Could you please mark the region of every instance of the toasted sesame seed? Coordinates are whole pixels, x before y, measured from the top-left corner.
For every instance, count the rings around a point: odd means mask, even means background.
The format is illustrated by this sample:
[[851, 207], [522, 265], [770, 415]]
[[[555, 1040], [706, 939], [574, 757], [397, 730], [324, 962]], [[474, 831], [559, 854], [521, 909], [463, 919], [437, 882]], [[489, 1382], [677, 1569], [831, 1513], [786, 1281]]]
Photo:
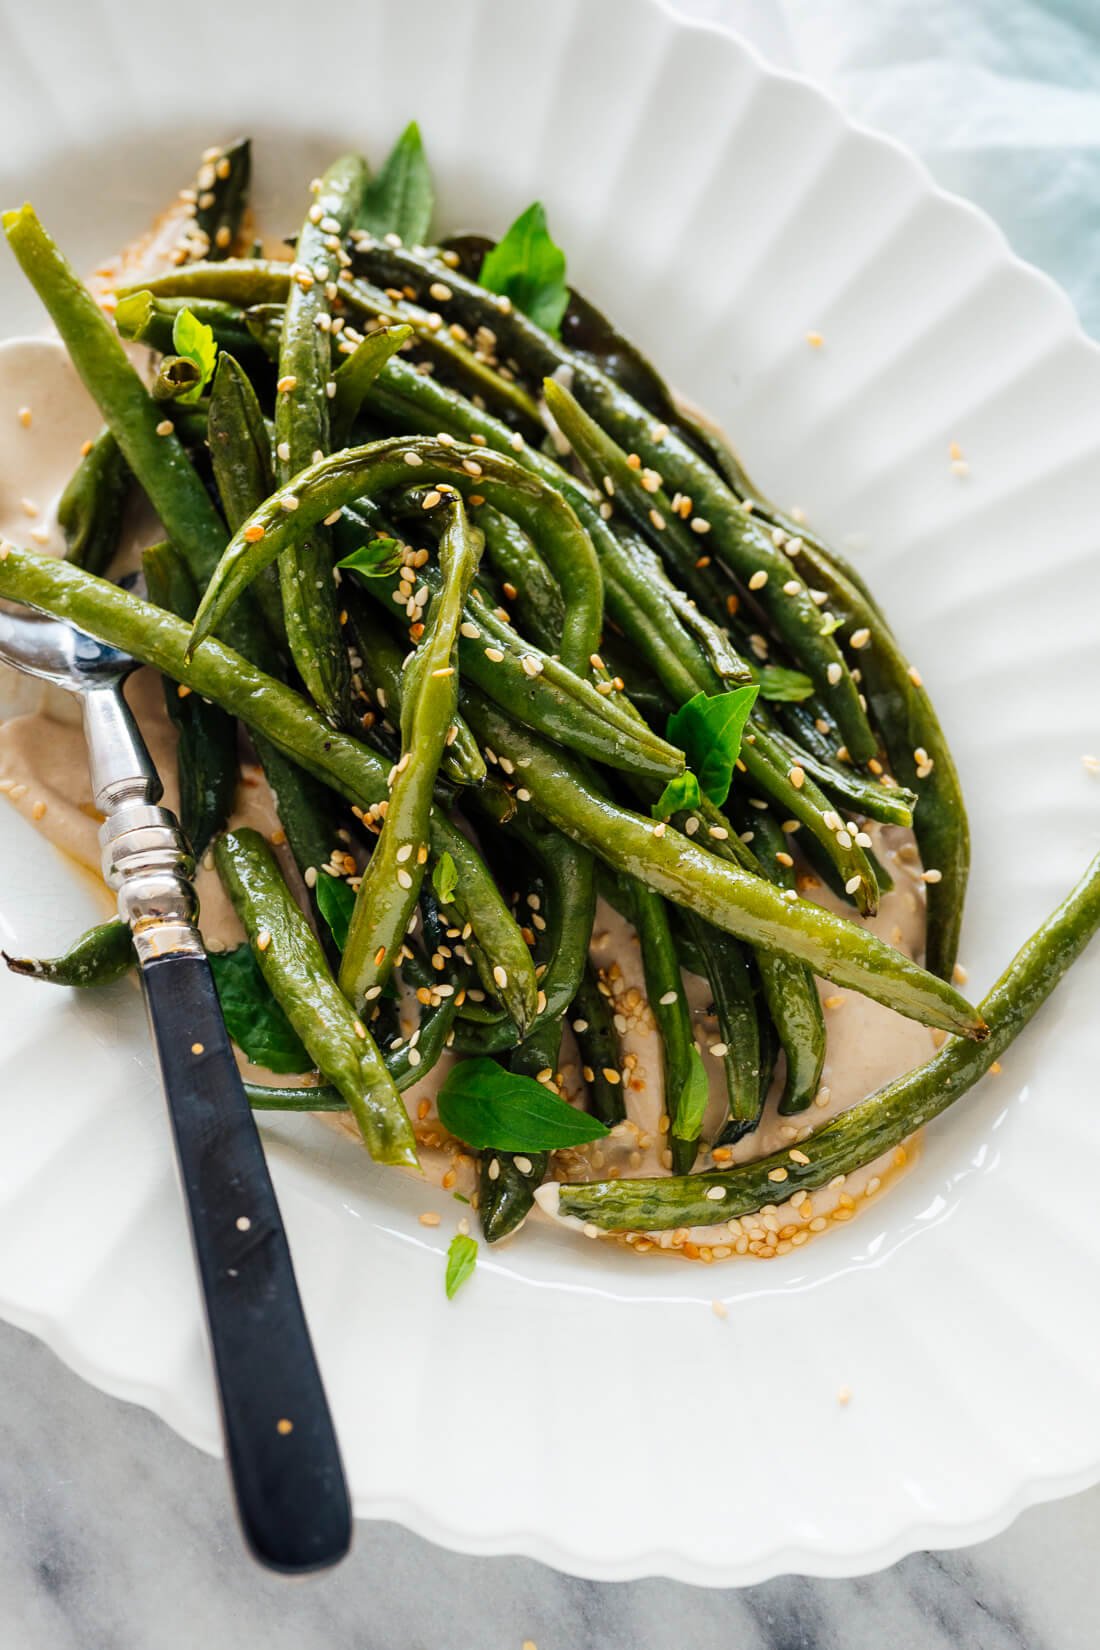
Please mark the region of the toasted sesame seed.
[[486, 658], [492, 662], [502, 662], [506, 656], [503, 651], [495, 647], [489, 647], [484, 650]]
[[827, 679], [830, 685], [836, 685], [841, 680], [843, 673], [843, 668], [839, 662], [833, 661], [827, 666]]
[[270, 931], [263, 927], [258, 933], [256, 939], [256, 946], [259, 951], [264, 952], [269, 948], [272, 938]]
[[914, 667], [910, 666], [908, 670], [908, 676], [911, 682], [915, 687], [919, 688], [923, 687], [923, 680], [918, 670]]
[[366, 1040], [368, 1034], [365, 1027], [359, 1019], [353, 1020], [353, 1028], [356, 1036], [361, 1040]]
[[648, 512], [650, 522], [657, 531], [664, 530], [666, 524], [664, 516], [657, 509], [653, 508]]
[[691, 530], [697, 534], [702, 535], [708, 533], [711, 529], [711, 523], [704, 518], [696, 516], [691, 519], [690, 524]]
[[420, 1224], [425, 1227], [434, 1228], [440, 1225], [441, 1218], [438, 1212], [434, 1211], [423, 1211], [418, 1218]]
[[769, 575], [765, 570], [761, 569], [753, 573], [748, 581], [748, 588], [753, 591], [759, 590], [767, 584]]
[[159, 437], [165, 437], [172, 434], [174, 427], [171, 419], [164, 419], [155, 426], [155, 434]]
[[449, 302], [453, 296], [452, 289], [442, 282], [435, 281], [430, 284], [428, 291], [431, 298], [438, 302]]
[[800, 766], [796, 765], [790, 769], [788, 776], [790, 782], [795, 789], [801, 789], [805, 781], [805, 772]]
[[[792, 1149], [788, 1154], [790, 1160], [797, 1164], [804, 1166], [808, 1165], [810, 1161], [809, 1157], [803, 1152], [797, 1149]], [[805, 1194], [799, 1194], [800, 1198]]]
[[243, 531], [243, 536], [246, 541], [250, 543], [258, 542], [264, 538], [266, 530], [261, 524], [252, 524], [245, 527]]
[[277, 381], [276, 389], [280, 393], [288, 393], [295, 389], [297, 385], [297, 378], [293, 375], [285, 375]]
[[872, 637], [869, 628], [863, 626], [852, 633], [849, 639], [850, 645], [853, 649], [859, 650], [865, 647], [869, 642]]
[[422, 501], [422, 509], [426, 510], [430, 510], [440, 503], [442, 494], [439, 491], [434, 489], [427, 493]]
[[605, 1067], [602, 1070], [602, 1075], [607, 1082], [613, 1086], [621, 1083], [621, 1075], [615, 1068]]
[[21, 425], [25, 428], [30, 428], [32, 421], [32, 412], [30, 406], [23, 406], [18, 411], [18, 419]]
[[767, 1179], [771, 1182], [779, 1183], [785, 1181], [788, 1177], [788, 1172], [786, 1168], [778, 1167], [768, 1171]]

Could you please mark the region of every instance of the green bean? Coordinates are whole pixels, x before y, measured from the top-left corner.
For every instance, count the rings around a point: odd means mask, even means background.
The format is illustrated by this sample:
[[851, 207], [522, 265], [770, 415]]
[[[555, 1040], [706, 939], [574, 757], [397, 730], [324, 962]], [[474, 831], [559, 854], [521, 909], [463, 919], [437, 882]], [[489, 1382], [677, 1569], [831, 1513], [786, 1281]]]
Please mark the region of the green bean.
[[158, 363], [150, 388], [151, 393], [155, 401], [173, 401], [185, 396], [202, 386], [203, 378], [202, 370], [196, 362], [187, 356], [165, 355]]
[[[826, 1030], [819, 995], [809, 967], [777, 955], [758, 955], [762, 986], [768, 1008], [786, 1058], [786, 1079], [779, 1105], [780, 1114], [788, 1115], [805, 1110], [819, 1089], [826, 1048]], [[753, 848], [766, 874], [782, 888], [795, 889], [796, 878], [785, 834], [769, 813], [752, 810]]]
[[242, 922], [262, 975], [319, 1069], [344, 1096], [372, 1157], [381, 1162], [417, 1166], [414, 1133], [401, 1099], [375, 1044], [335, 985], [316, 937], [287, 889], [270, 849], [260, 833], [244, 829], [221, 836], [215, 850], [219, 872]]
[[197, 320], [210, 327], [220, 350], [224, 350], [256, 367], [267, 358], [249, 330], [243, 310], [213, 299], [155, 297], [151, 292], [143, 288], [120, 300], [113, 313], [114, 322], [121, 337], [128, 341], [141, 342], [164, 355], [174, 353], [174, 329], [176, 318], [182, 310], [189, 310]]
[[129, 926], [117, 918], [87, 930], [65, 953], [55, 958], [41, 959], [11, 956], [6, 951], [1, 953], [9, 970], [16, 974], [63, 986], [82, 989], [110, 984], [124, 976], [136, 963]]
[[[684, 770], [684, 754], [652, 731], [618, 695], [601, 692], [599, 686], [570, 670], [560, 659], [525, 641], [475, 590], [465, 608], [459, 650], [461, 674], [530, 727], [608, 766], [666, 781]], [[397, 600], [404, 586], [397, 575], [388, 580], [369, 579], [366, 586], [378, 601]], [[357, 537], [353, 517], [338, 529], [337, 542], [351, 544]], [[432, 567], [417, 570], [428, 589], [434, 589], [439, 579]]]
[[[531, 887], [541, 903], [537, 915], [543, 926], [533, 921], [536, 936], [539, 992], [537, 1013], [530, 1032], [547, 1022], [559, 1023], [575, 996], [584, 971], [595, 914], [595, 870], [590, 854], [529, 811], [513, 812], [515, 804], [507, 794], [490, 786], [475, 799], [486, 816], [498, 822], [505, 818], [504, 838], [523, 846], [529, 864], [537, 868]], [[515, 1041], [508, 1023], [477, 1026], [456, 1035], [455, 1045], [457, 1052], [484, 1054], [501, 1052]]]
[[497, 572], [517, 593], [508, 599], [518, 612], [521, 628], [539, 647], [548, 652], [555, 648], [563, 627], [565, 606], [562, 594], [531, 538], [521, 527], [507, 516], [487, 505], [482, 505], [471, 510], [471, 518], [485, 536], [485, 555]]
[[95, 574], [104, 573], [119, 549], [123, 513], [129, 489], [130, 477], [126, 462], [110, 429], [104, 429], [83, 455], [58, 504], [57, 515], [65, 537], [67, 559]]
[[[246, 659], [219, 641], [211, 640], [189, 661], [190, 630], [182, 622], [130, 594], [71, 565], [11, 548], [0, 559], [0, 594], [68, 620], [210, 698], [264, 736], [292, 761], [363, 810], [387, 799], [387, 765], [365, 745], [336, 730], [297, 692], [252, 666]], [[492, 967], [501, 965], [509, 982], [501, 997], [519, 1026], [535, 1017], [537, 986], [525, 942], [484, 865], [470, 841], [436, 809], [431, 820], [431, 856], [449, 852], [456, 864], [459, 885], [454, 902], [463, 922], [471, 922], [478, 943], [479, 971], [489, 990], [495, 990]]]
[[3, 215], [3, 227], [15, 255], [50, 314], [87, 389], [99, 405], [128, 464], [150, 500], [169, 538], [182, 552], [197, 582], [204, 583], [217, 566], [225, 540], [225, 529], [175, 434], [158, 434], [161, 413], [128, 360], [120, 342], [99, 307], [45, 231], [29, 204]]
[[[274, 488], [272, 441], [256, 392], [246, 372], [232, 354], [222, 350], [213, 375], [207, 419], [207, 439], [215, 482], [230, 531], [235, 531], [262, 500], [270, 495]], [[286, 646], [286, 629], [277, 571], [270, 568], [254, 582], [255, 597], [269, 631], [279, 644]]]
[[592, 1112], [611, 1128], [626, 1117], [622, 1078], [622, 1052], [609, 1000], [600, 989], [600, 982], [591, 963], [587, 961], [568, 1015], [582, 1061], [582, 1069]]
[[[356, 649], [353, 665], [365, 675], [373, 698], [395, 726], [399, 724], [403, 692], [402, 672], [406, 656], [395, 634], [385, 623], [378, 606], [365, 600], [362, 592], [349, 586], [343, 586], [349, 627]], [[465, 721], [456, 710], [440, 768], [442, 774], [457, 785], [479, 785], [487, 777], [485, 760]], [[362, 662], [356, 667], [355, 656]]]
[[[334, 454], [302, 470], [283, 494], [266, 502], [231, 540], [196, 618], [193, 647], [204, 639], [257, 573], [326, 518], [362, 497], [375, 498], [393, 488], [407, 486], [414, 468], [417, 484], [446, 485], [464, 494], [474, 491], [536, 533], [539, 545], [561, 587], [569, 591], [559, 652], [563, 663], [577, 674], [585, 674], [602, 630], [602, 580], [591, 541], [562, 495], [511, 460], [482, 450], [429, 440], [396, 438]], [[291, 496], [298, 502], [291, 511], [280, 501]]]
[[[514, 1154], [503, 1152], [485, 1152], [480, 1155], [478, 1207], [483, 1231], [488, 1243], [498, 1242], [518, 1229], [533, 1205], [535, 1190], [544, 1178], [549, 1161], [549, 1153]], [[508, 1060], [509, 1070], [532, 1078], [547, 1070], [555, 1072], [558, 1064], [561, 1035], [560, 1021], [546, 1019], [514, 1050]]]
[[[369, 174], [361, 157], [350, 155], [337, 160], [322, 177], [296, 245], [296, 269], [306, 272], [291, 281], [287, 294], [279, 361], [275, 421], [278, 481], [284, 484], [328, 450], [330, 438], [327, 386], [332, 380], [330, 332], [332, 305], [327, 293], [338, 276], [340, 264], [330, 242], [346, 234], [357, 212]], [[317, 518], [308, 537], [297, 534], [277, 563], [291, 655], [312, 698], [336, 725], [350, 716], [350, 667], [340, 633], [338, 596], [333, 580], [333, 557], [326, 527]]]
[[868, 779], [857, 771], [831, 760], [825, 760], [808, 748], [801, 738], [793, 738], [772, 724], [767, 733], [774, 749], [788, 759], [789, 765], [798, 765], [832, 798], [843, 803], [849, 812], [853, 811], [885, 823], [912, 828], [916, 795], [900, 785], [886, 786]]
[[227, 257], [238, 234], [248, 201], [251, 172], [250, 139], [237, 140], [214, 154], [205, 156], [198, 176], [195, 226], [207, 257], [215, 261]]
[[614, 869], [628, 873], [671, 900], [695, 910], [707, 920], [745, 940], [807, 962], [817, 974], [883, 1002], [911, 1018], [980, 1039], [985, 1034], [981, 1017], [955, 990], [867, 932], [806, 901], [788, 902], [778, 889], [671, 830], [655, 836], [653, 823], [597, 794], [579, 766], [560, 750], [553, 751], [470, 688], [463, 692], [463, 711], [478, 738], [519, 765], [536, 810], [565, 834], [587, 846]]
[[[709, 465], [675, 430], [652, 419], [634, 399], [601, 372], [594, 362], [563, 347], [507, 301], [481, 288], [453, 270], [444, 275], [448, 310], [470, 328], [486, 324], [497, 334], [500, 350], [540, 380], [551, 378], [560, 369], [571, 369], [571, 394], [585, 423], [585, 439], [598, 430], [627, 453], [633, 452], [675, 491], [692, 499], [695, 520], [707, 523], [707, 547], [746, 585], [762, 572], [768, 576], [757, 596], [779, 634], [786, 639], [832, 709], [855, 760], [866, 761], [877, 748], [844, 657], [830, 636], [823, 633], [820, 616], [795, 568]], [[386, 285], [426, 284], [438, 280], [432, 260], [411, 250], [376, 244], [357, 247], [356, 264]], [[544, 393], [558, 425], [569, 420], [569, 393], [557, 382]], [[652, 503], [668, 525], [672, 512]], [[600, 477], [609, 471], [602, 449]]]
[[340, 970], [340, 987], [356, 1005], [377, 996], [390, 975], [416, 905], [428, 853], [429, 819], [436, 776], [457, 707], [457, 644], [463, 606], [478, 566], [482, 545], [480, 535], [470, 529], [461, 499], [455, 499], [438, 548], [442, 587], [430, 607], [424, 636], [404, 670], [401, 710], [401, 757], [390, 774], [390, 793], [384, 822], [360, 883]]
[[115, 287], [117, 298], [122, 299], [147, 290], [157, 299], [211, 299], [246, 309], [256, 305], [284, 304], [291, 284], [291, 264], [284, 260], [270, 260], [262, 257], [235, 258], [222, 262], [196, 262], [171, 269], [161, 274], [130, 282], [122, 282]]
[[949, 979], [956, 960], [970, 860], [970, 836], [962, 788], [951, 751], [918, 671], [910, 666], [876, 607], [851, 580], [808, 543], [803, 553], [817, 583], [828, 590], [831, 607], [849, 644], [857, 641], [864, 690], [882, 737], [894, 776], [919, 794], [913, 826], [925, 868], [940, 875], [927, 889], [926, 957], [930, 971]]
[[[752, 974], [744, 948], [734, 939], [687, 910], [679, 914], [700, 972], [710, 985], [714, 1013], [717, 1021], [729, 1110], [716, 1138], [721, 1143], [733, 1142], [752, 1131], [759, 1121], [767, 1088], [762, 1085], [762, 1059], [759, 1018]], [[673, 1171], [684, 1172], [691, 1168], [677, 1169], [674, 1148]]]
[[[164, 682], [166, 707], [178, 733], [177, 756], [180, 824], [196, 859], [200, 858], [213, 837], [224, 828], [233, 806], [238, 778], [237, 727], [235, 720], [200, 696], [186, 693], [181, 697], [176, 683]], [[145, 549], [142, 559], [144, 575], [151, 601], [182, 619], [191, 620], [199, 597], [187, 565], [169, 541]]]
[[686, 1113], [694, 1047], [692, 1023], [665, 901], [643, 883], [620, 875], [614, 882], [614, 903], [628, 916], [636, 932], [642, 956], [647, 998], [661, 1041], [664, 1107], [669, 1119], [668, 1145], [675, 1173], [688, 1173], [698, 1153], [700, 1127]]
[[331, 375], [334, 386], [330, 416], [333, 445], [340, 448], [347, 444], [352, 426], [358, 416], [366, 392], [388, 360], [413, 334], [408, 326], [395, 326], [366, 336]]
[[680, 1226], [709, 1225], [745, 1215], [777, 1200], [777, 1176], [782, 1170], [782, 1197], [826, 1186], [835, 1176], [853, 1173], [905, 1140], [950, 1106], [988, 1071], [1032, 1018], [1100, 927], [1100, 858], [1096, 858], [1080, 882], [1021, 949], [980, 1005], [990, 1033], [983, 1043], [952, 1041], [923, 1065], [889, 1083], [817, 1131], [801, 1146], [806, 1163], [792, 1161], [787, 1148], [729, 1170], [679, 1178], [627, 1180], [563, 1186], [545, 1199], [559, 1213], [612, 1230], [663, 1230]]

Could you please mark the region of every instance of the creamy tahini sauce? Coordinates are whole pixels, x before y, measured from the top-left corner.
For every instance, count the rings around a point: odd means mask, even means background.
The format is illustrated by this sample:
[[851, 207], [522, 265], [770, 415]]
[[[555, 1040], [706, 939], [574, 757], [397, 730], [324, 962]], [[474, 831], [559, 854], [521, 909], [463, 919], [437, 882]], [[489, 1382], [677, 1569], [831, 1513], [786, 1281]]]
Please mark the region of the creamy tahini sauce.
[[[0, 344], [0, 536], [59, 555], [64, 545], [56, 520], [56, 504], [85, 442], [96, 434], [102, 422], [59, 342], [44, 338]], [[13, 712], [0, 725], [0, 793], [60, 850], [93, 873], [99, 872], [98, 829], [77, 707], [68, 696], [1, 671], [0, 708]], [[663, 1173], [664, 1115], [660, 1052], [645, 994], [640, 949], [630, 926], [601, 902], [592, 951], [621, 1017], [627, 1122], [594, 1146], [556, 1154], [552, 1171], [561, 1179], [597, 1179], [613, 1169], [626, 1176]], [[934, 1053], [936, 1034], [854, 993], [822, 985], [829, 1047], [820, 1094], [807, 1114], [784, 1120], [775, 1110], [782, 1083], [782, 1061], [759, 1128], [733, 1148], [733, 1160], [744, 1161], [805, 1140], [814, 1128]], [[735, 1254], [782, 1255], [833, 1223], [847, 1220], [906, 1158], [895, 1152], [827, 1189], [728, 1224], [630, 1239], [636, 1251], [661, 1250], [708, 1260]], [[924, 894], [911, 833], [871, 826], [874, 845], [897, 885], [866, 926], [911, 956], [920, 956], [924, 935]], [[418, 1134], [425, 1177], [469, 1198], [476, 1194], [476, 1164], [435, 1120], [434, 1096], [450, 1063], [447, 1057], [405, 1097]], [[175, 732], [165, 710], [163, 684], [153, 671], [140, 670], [126, 690], [163, 781], [166, 807], [177, 806]], [[270, 792], [256, 764], [246, 762], [231, 823], [252, 825], [274, 841], [289, 877], [295, 880]], [[197, 872], [202, 932], [211, 950], [232, 947], [244, 936], [209, 859]], [[704, 981], [688, 979], [697, 1037], [711, 1081], [711, 1125], [721, 1114], [722, 1062], [705, 1051], [719, 1038], [716, 1023], [707, 1017], [708, 989]], [[571, 1031], [563, 1041], [561, 1072], [565, 1093], [579, 1093], [583, 1083]], [[126, 560], [157, 537], [155, 524], [139, 518], [129, 525]], [[171, 224], [147, 244], [155, 258], [176, 238]], [[840, 908], [821, 886], [803, 886], [809, 898]], [[416, 1024], [415, 999], [407, 1001], [403, 1017], [406, 1035]], [[351, 1122], [336, 1115], [328, 1120], [354, 1133]], [[104, 915], [113, 907], [103, 888]], [[550, 1218], [536, 1207], [535, 1220]]]

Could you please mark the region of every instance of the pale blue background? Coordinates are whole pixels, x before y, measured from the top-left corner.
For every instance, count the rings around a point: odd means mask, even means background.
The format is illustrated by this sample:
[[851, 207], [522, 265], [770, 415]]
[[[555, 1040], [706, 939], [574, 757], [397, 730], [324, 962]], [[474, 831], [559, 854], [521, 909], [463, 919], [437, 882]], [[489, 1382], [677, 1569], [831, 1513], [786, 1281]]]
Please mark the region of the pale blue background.
[[[1024, 1515], [1010, 1531], [981, 1547], [954, 1553], [918, 1554], [876, 1577], [837, 1583], [786, 1578], [738, 1593], [709, 1593], [657, 1581], [605, 1587], [562, 1577], [522, 1559], [469, 1560], [441, 1552], [394, 1526], [360, 1526], [352, 1559], [334, 1576], [293, 1585], [263, 1575], [245, 1562], [229, 1513], [223, 1471], [143, 1411], [117, 1403], [85, 1386], [31, 1338], [0, 1325], [0, 1650], [518, 1650], [528, 1637], [542, 1650], [1096, 1650], [1099, 1640], [1100, 1489]], [[1100, 0], [679, 0], [682, 11], [735, 23], [772, 59], [815, 76], [860, 120], [891, 133], [922, 154], [941, 183], [977, 201], [999, 221], [1018, 252], [1045, 268], [1068, 290], [1090, 332], [1100, 336]], [[515, 0], [533, 11], [554, 0]]]

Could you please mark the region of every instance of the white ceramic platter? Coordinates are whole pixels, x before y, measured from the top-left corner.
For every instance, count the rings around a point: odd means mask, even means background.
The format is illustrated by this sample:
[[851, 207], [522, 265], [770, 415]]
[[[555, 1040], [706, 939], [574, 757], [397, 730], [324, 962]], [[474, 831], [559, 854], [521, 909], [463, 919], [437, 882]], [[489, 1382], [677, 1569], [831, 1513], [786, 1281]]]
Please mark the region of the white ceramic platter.
[[[1100, 793], [1079, 759], [1100, 744], [1100, 362], [1056, 289], [1013, 259], [988, 221], [938, 190], [899, 149], [853, 127], [808, 84], [770, 72], [735, 39], [679, 22], [650, 0], [333, 1], [320, 12], [288, 4], [173, 7], [108, 1], [30, 7], [2, 0], [0, 201], [31, 197], [82, 268], [137, 231], [212, 140], [253, 132], [261, 214], [272, 229], [295, 226], [304, 182], [338, 146], [361, 145], [376, 159], [411, 115], [422, 121], [447, 225], [500, 229], [535, 195], [544, 200], [577, 282], [654, 352], [675, 383], [725, 421], [762, 485], [856, 551], [932, 690], [955, 745], [971, 802], [976, 865], [963, 951], [976, 995], [1075, 878], [1097, 843]], [[749, 1582], [784, 1571], [857, 1574], [918, 1547], [970, 1541], [1002, 1527], [1021, 1507], [1100, 1477], [1100, 1345], [1089, 1155], [1100, 1142], [1094, 1071], [1100, 951], [1080, 966], [1003, 1069], [931, 1130], [919, 1163], [892, 1192], [844, 1229], [772, 1263], [650, 1264], [545, 1228], [486, 1256], [456, 1304], [444, 1301], [442, 1258], [459, 1206], [371, 1164], [319, 1122], [264, 1126], [360, 1514], [396, 1518], [438, 1541], [473, 1552], [521, 1551], [595, 1578], [659, 1572], [703, 1583]], [[202, 1448], [218, 1448], [213, 1394], [169, 1144], [135, 991], [125, 986], [80, 1000], [4, 978], [0, 984], [0, 1313], [38, 1333], [96, 1385], [147, 1404]], [[9, 811], [0, 812], [0, 932], [7, 947], [56, 948], [95, 913], [91, 891]], [[36, 302], [3, 255], [4, 329], [38, 330]], [[951, 474], [949, 443], [965, 450], [970, 477]], [[429, 1204], [444, 1216], [433, 1232], [415, 1218]]]

